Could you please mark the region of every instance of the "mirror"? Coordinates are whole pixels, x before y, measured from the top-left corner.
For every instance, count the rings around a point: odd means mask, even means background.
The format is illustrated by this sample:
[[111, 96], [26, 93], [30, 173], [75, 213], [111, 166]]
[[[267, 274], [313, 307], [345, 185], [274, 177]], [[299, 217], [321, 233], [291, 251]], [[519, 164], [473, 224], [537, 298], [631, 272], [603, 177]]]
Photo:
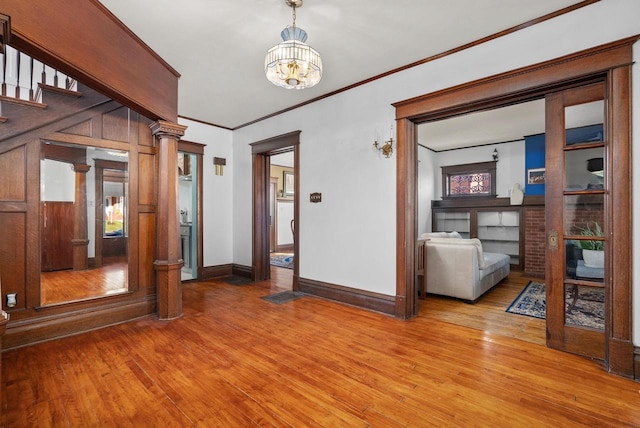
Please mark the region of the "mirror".
[[41, 273], [40, 278], [41, 302], [43, 306], [89, 299], [126, 292], [128, 288], [128, 153], [124, 151], [46, 142], [42, 146], [40, 207], [41, 227]]

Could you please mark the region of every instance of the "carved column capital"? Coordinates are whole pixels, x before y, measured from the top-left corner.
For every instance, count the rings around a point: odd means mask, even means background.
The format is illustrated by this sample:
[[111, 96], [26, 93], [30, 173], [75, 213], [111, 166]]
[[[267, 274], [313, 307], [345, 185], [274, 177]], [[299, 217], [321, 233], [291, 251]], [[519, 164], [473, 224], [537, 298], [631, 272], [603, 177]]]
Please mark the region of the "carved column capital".
[[176, 123], [160, 120], [152, 123], [149, 126], [153, 135], [156, 136], [173, 137], [179, 139], [183, 136], [187, 127]]
[[92, 165], [75, 163], [71, 165], [73, 171], [77, 173], [82, 173], [86, 174], [91, 168], [91, 166]]

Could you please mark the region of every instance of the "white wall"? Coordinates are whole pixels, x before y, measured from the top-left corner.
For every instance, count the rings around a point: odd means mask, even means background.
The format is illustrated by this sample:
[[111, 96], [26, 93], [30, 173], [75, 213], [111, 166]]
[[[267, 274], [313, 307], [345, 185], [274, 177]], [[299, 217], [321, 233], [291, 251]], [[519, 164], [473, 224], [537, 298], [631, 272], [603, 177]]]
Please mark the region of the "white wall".
[[[233, 162], [232, 139], [232, 131], [181, 118], [177, 122], [188, 127], [185, 133], [184, 140], [206, 144], [203, 159], [203, 263], [205, 267], [233, 263], [233, 236], [232, 231], [234, 223], [233, 219], [233, 171], [235, 167]], [[220, 176], [215, 175], [215, 169], [213, 163], [213, 157], [226, 158], [227, 164], [224, 168], [224, 174]]]
[[[388, 129], [395, 116], [391, 103], [558, 57], [640, 33], [640, 3], [636, 0], [607, 0], [582, 8], [570, 13], [452, 55], [386, 77], [368, 84], [240, 129], [233, 133], [234, 176], [234, 262], [249, 265], [251, 261], [251, 168], [250, 143], [296, 130], [301, 130], [300, 163], [300, 277], [393, 295], [395, 291], [395, 193], [396, 173], [395, 156], [391, 159], [380, 158], [371, 148], [374, 131]], [[636, 307], [640, 307], [640, 263], [636, 262], [634, 268], [634, 292]], [[509, 165], [500, 161], [500, 175], [515, 177], [514, 172], [524, 170], [523, 165]], [[640, 344], [640, 311], [634, 311], [635, 343]], [[309, 204], [307, 195], [312, 192], [322, 192], [323, 203]], [[512, 181], [498, 183], [500, 194], [506, 196]], [[635, 208], [639, 208], [640, 190], [636, 190]], [[640, 127], [640, 119], [635, 108], [634, 124]], [[634, 133], [634, 145], [640, 144], [640, 133]], [[634, 105], [640, 105], [637, 90], [633, 96]], [[635, 210], [634, 222], [640, 221], [640, 210]], [[635, 251], [640, 250], [640, 239], [635, 239]], [[640, 163], [635, 159], [636, 174], [640, 173]], [[636, 48], [635, 60], [640, 59], [640, 54]], [[501, 144], [499, 150], [502, 154], [505, 149]], [[640, 237], [636, 227], [635, 238]], [[482, 152], [493, 150], [485, 147]]]

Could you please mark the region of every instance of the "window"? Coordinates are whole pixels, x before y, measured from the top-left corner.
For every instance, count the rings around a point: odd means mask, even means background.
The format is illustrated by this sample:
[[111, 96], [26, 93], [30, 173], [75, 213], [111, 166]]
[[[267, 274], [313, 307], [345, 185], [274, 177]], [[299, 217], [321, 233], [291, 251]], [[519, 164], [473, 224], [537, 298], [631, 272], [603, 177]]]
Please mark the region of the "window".
[[446, 166], [442, 167], [443, 198], [463, 197], [496, 196], [496, 161], [491, 162], [486, 162], [469, 164]]

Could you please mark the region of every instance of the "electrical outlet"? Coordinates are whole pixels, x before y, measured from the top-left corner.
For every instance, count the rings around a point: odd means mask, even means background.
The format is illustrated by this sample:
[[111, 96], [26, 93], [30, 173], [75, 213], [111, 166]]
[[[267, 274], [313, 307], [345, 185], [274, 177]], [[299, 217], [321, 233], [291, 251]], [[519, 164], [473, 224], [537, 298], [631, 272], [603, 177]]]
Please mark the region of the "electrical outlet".
[[8, 293], [6, 296], [6, 306], [9, 307], [15, 307], [17, 304], [17, 293]]

